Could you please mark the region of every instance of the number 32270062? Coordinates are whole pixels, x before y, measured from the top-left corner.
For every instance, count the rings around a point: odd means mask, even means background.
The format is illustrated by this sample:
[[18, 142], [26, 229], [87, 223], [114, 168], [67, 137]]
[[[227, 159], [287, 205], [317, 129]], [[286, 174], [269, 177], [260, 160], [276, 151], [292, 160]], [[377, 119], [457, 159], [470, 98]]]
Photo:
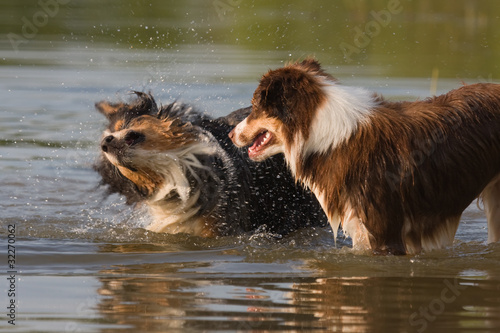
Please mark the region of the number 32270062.
[[16, 259], [15, 254], [15, 247], [14, 245], [16, 241], [15, 234], [15, 225], [8, 225], [8, 264], [10, 269], [14, 269], [16, 261], [14, 260]]

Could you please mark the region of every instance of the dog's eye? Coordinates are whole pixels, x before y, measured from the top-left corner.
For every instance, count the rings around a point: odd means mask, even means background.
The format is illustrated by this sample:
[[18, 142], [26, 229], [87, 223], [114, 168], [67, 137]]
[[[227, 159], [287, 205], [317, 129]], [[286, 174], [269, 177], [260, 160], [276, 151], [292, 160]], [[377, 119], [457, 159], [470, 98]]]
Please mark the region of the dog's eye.
[[145, 140], [145, 135], [141, 133], [134, 131], [130, 131], [125, 135], [124, 139], [125, 143], [130, 146], [134, 145], [141, 142]]

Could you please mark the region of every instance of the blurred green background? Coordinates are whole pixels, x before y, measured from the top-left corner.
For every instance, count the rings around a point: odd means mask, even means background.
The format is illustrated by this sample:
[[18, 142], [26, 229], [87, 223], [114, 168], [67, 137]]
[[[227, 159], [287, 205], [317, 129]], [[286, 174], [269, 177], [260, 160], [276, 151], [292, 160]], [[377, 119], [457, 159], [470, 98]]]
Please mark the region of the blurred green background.
[[[433, 73], [440, 77], [491, 81], [499, 76], [500, 32], [500, 2], [496, 0], [310, 0], [306, 1], [248, 0], [107, 0], [24, 0], [4, 1], [0, 11], [1, 61], [3, 65], [29, 64], [37, 58], [23, 59], [18, 51], [56, 49], [78, 46], [83, 49], [107, 49], [117, 53], [127, 50], [148, 51], [161, 56], [162, 51], [168, 53], [174, 61], [183, 61], [187, 53], [194, 64], [210, 54], [222, 62], [231, 62], [236, 64], [257, 63], [271, 67], [275, 62], [299, 59], [314, 54], [324, 65], [351, 68], [347, 72], [389, 77], [430, 77]], [[232, 50], [238, 50], [237, 56], [222, 56]]]

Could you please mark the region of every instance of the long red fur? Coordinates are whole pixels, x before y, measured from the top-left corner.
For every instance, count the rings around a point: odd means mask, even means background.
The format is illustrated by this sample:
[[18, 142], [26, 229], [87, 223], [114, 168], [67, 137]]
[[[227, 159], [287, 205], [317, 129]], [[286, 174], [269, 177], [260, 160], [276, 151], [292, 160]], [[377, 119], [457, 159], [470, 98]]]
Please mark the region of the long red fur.
[[[329, 147], [326, 152], [301, 151], [298, 158], [290, 158], [290, 152], [304, 147], [314, 130], [313, 121], [333, 96], [325, 94], [325, 84], [339, 84], [332, 77], [324, 72], [316, 61], [308, 59], [303, 62], [292, 64], [265, 74], [254, 94], [252, 112], [247, 119], [247, 128], [237, 128], [237, 135], [231, 134], [233, 141], [241, 145], [252, 139], [252, 130], [264, 123], [264, 119], [271, 119], [280, 126], [265, 129], [278, 133], [274, 141], [281, 145], [296, 179], [310, 187], [320, 200], [329, 220], [338, 217], [342, 224], [352, 211], [366, 229], [369, 245], [374, 252], [400, 254], [441, 247], [447, 245], [439, 235], [449, 233], [453, 239], [461, 214], [471, 202], [481, 194], [488, 184], [495, 185], [500, 171], [500, 84], [481, 84], [467, 85], [440, 96], [414, 102], [390, 102], [379, 96], [373, 96], [374, 106], [352, 134], [340, 144]], [[491, 239], [498, 240], [500, 227], [497, 221], [489, 221], [490, 226], [495, 225]], [[488, 192], [490, 202], [498, 198]], [[296, 142], [300, 131], [303, 142]]]

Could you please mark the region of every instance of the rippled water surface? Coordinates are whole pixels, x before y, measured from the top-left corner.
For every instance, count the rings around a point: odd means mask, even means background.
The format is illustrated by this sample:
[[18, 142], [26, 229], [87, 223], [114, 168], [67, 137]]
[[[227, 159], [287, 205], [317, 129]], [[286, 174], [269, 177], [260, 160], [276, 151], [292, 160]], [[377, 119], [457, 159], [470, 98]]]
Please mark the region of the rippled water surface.
[[[395, 11], [377, 34], [348, 61], [339, 46], [344, 42], [355, 46], [355, 29], [375, 20], [372, 11], [390, 10], [386, 1], [319, 1], [315, 2], [223, 1], [61, 1], [46, 10], [37, 1], [18, 1], [2, 5], [0, 55], [0, 228], [2, 255], [1, 265], [0, 332], [265, 332], [269, 331], [424, 332], [498, 332], [500, 328], [500, 244], [487, 244], [486, 222], [480, 204], [473, 203], [464, 215], [453, 247], [415, 256], [375, 256], [351, 251], [350, 241], [340, 235], [336, 245], [329, 228], [300, 231], [278, 240], [265, 234], [214, 239], [150, 233], [144, 229], [149, 220], [145, 212], [128, 207], [120, 196], [106, 196], [93, 169], [104, 120], [94, 109], [95, 101], [128, 99], [129, 90], [149, 90], [164, 104], [177, 100], [188, 101], [202, 111], [218, 116], [248, 105], [260, 74], [289, 60], [314, 54], [324, 63], [327, 70], [346, 83], [368, 87], [392, 99], [416, 99], [453, 89], [465, 82], [492, 81], [500, 74], [498, 66], [500, 9], [496, 1], [399, 1], [402, 11]], [[15, 262], [9, 262], [8, 244], [15, 250]], [[15, 312], [8, 308], [13, 299]]]

